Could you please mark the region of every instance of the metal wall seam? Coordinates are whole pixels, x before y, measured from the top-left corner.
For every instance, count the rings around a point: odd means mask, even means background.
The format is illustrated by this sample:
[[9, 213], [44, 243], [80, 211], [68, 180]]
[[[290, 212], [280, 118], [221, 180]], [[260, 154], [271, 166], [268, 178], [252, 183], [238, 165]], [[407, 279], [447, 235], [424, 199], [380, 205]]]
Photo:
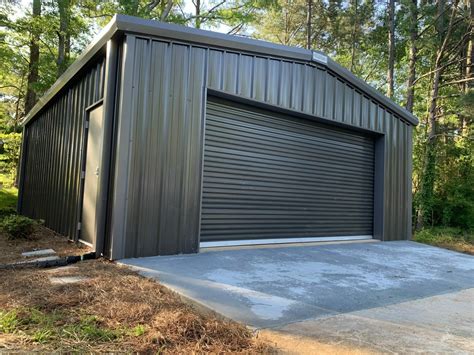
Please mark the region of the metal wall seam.
[[131, 104], [133, 88], [132, 83], [134, 73], [133, 68], [133, 64], [135, 56], [135, 36], [127, 35], [124, 40], [123, 45], [123, 53], [121, 69], [121, 81], [119, 89], [120, 91], [118, 104], [117, 127], [117, 136], [115, 150], [114, 173], [113, 177], [114, 185], [112, 200], [111, 233], [111, 259], [119, 259], [124, 257], [126, 240], [125, 233], [127, 213], [127, 197], [129, 169], [129, 156], [131, 115]]

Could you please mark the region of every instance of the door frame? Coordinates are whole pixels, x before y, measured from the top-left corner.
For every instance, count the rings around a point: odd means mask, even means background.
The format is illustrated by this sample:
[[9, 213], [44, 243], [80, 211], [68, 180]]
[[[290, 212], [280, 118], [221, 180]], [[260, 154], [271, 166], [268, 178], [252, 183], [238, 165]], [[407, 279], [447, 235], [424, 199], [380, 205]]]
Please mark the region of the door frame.
[[[81, 148], [81, 157], [80, 180], [80, 190], [78, 208], [78, 224], [76, 232], [76, 241], [84, 244], [94, 249], [93, 251], [97, 252], [97, 228], [96, 231], [96, 235], [95, 237], [96, 245], [94, 245], [82, 239], [81, 240], [81, 236], [83, 221], [83, 206], [84, 202], [85, 180], [85, 175], [87, 155], [88, 141], [90, 114], [96, 108], [103, 105], [104, 100], [100, 99], [89, 106], [84, 110], [83, 131], [83, 136]], [[104, 111], [102, 115], [102, 120], [104, 120]]]

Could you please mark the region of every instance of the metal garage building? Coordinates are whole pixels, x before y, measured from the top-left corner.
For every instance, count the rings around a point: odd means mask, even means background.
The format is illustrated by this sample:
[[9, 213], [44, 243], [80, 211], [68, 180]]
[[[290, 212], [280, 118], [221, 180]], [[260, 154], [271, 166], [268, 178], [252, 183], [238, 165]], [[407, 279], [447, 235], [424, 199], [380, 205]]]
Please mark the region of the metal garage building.
[[44, 219], [47, 226], [70, 238], [92, 244], [98, 253], [113, 259], [128, 257], [197, 252], [200, 246], [254, 243], [376, 238], [384, 241], [407, 239], [411, 237], [411, 178], [412, 128], [417, 119], [321, 53], [232, 36], [130, 17], [117, 15], [85, 52], [52, 87], [25, 119], [21, 162], [19, 211], [27, 216]]

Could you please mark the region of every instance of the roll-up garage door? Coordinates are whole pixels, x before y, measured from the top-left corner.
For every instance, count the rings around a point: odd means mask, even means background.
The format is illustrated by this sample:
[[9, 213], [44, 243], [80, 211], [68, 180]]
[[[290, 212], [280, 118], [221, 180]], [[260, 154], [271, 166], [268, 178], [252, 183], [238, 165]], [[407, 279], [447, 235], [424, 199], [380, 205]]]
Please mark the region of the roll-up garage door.
[[211, 98], [207, 103], [201, 223], [201, 242], [218, 241], [287, 238], [348, 236], [371, 236], [373, 223], [374, 160], [374, 139], [361, 133], [238, 104]]

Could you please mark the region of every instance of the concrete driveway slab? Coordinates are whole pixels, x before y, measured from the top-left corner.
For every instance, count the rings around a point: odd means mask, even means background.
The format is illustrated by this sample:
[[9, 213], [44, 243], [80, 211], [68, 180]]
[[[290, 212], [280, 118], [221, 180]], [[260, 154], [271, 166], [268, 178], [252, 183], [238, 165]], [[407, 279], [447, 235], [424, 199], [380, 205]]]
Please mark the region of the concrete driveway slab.
[[[474, 288], [474, 257], [438, 248], [406, 241], [379, 243], [364, 243], [214, 251], [200, 254], [143, 258], [123, 260], [122, 263], [131, 266], [144, 275], [158, 279], [163, 284], [194, 302], [225, 316], [258, 328], [269, 328], [289, 334], [313, 338], [340, 334], [342, 338], [347, 338], [344, 329], [351, 334], [358, 334], [354, 329], [360, 324], [360, 337], [370, 343], [369, 333], [374, 334], [380, 327], [399, 329], [401, 333], [415, 334], [408, 329], [428, 330], [432, 337], [439, 338], [438, 333], [465, 339], [473, 338], [474, 309], [471, 289]], [[457, 350], [466, 351], [464, 345]], [[430, 301], [434, 296], [437, 301]]]
[[276, 344], [279, 348], [290, 352], [305, 353], [321, 353], [321, 349], [327, 349], [326, 353], [333, 353], [343, 345], [344, 350], [362, 349], [366, 352], [409, 354], [415, 353], [460, 354], [474, 354], [474, 312], [473, 308], [474, 288], [441, 295], [418, 299], [411, 301], [347, 313], [288, 324], [277, 328], [260, 330], [259, 337]]

